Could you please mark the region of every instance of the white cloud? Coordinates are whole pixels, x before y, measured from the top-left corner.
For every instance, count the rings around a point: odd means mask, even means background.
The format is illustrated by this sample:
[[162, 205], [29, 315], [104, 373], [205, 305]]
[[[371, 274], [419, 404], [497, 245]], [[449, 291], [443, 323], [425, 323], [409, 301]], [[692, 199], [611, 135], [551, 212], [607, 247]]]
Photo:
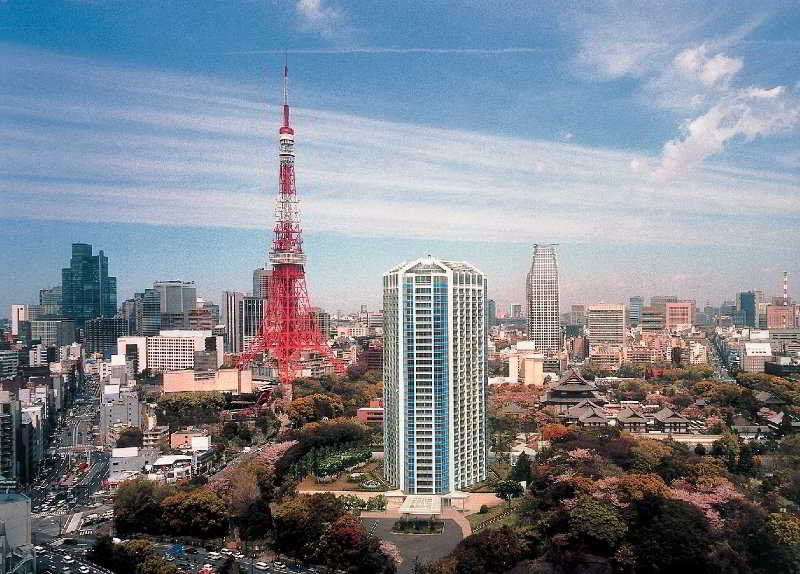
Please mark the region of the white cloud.
[[315, 32], [326, 38], [329, 38], [341, 35], [345, 32], [345, 27], [346, 17], [344, 12], [329, 5], [325, 5], [323, 0], [297, 0], [295, 7], [297, 13], [301, 20], [301, 27], [306, 30]]
[[693, 48], [687, 48], [675, 56], [674, 63], [677, 69], [688, 78], [692, 80], [699, 80], [707, 89], [729, 82], [742, 67], [744, 62], [740, 59], [730, 58], [720, 53], [710, 58], [707, 55], [707, 48], [704, 44]]
[[760, 136], [768, 136], [796, 126], [800, 120], [800, 101], [795, 94], [788, 93], [783, 87], [779, 86], [771, 89], [749, 88], [738, 91], [733, 96], [727, 97], [703, 114], [687, 122], [683, 129], [684, 137], [670, 141], [665, 144], [662, 152], [660, 166], [653, 172], [656, 179], [665, 181], [699, 164], [706, 158], [720, 153], [727, 142], [738, 137], [748, 141]]
[[[744, 211], [800, 218], [795, 181], [779, 173], [733, 170], [720, 166], [699, 169], [690, 177], [655, 185], [646, 167], [657, 159], [633, 152], [576, 145], [568, 142], [529, 140], [379, 120], [321, 110], [297, 108], [293, 113], [297, 135], [297, 179], [306, 230], [346, 235], [512, 242], [529, 242], [546, 236], [554, 241], [622, 243], [744, 241], [737, 228], [708, 229], [705, 222], [737, 218]], [[265, 106], [261, 89], [209, 79], [96, 66], [89, 61], [56, 57], [40, 52], [22, 57], [0, 51], [7, 66], [6, 96], [0, 104], [0, 164], [6, 167], [0, 178], [3, 217], [259, 228], [270, 228], [276, 159], [271, 152], [278, 109]], [[28, 91], [31, 86], [60, 85], [58, 96]], [[788, 235], [786, 226], [775, 222], [765, 234]], [[739, 118], [746, 134], [760, 131], [745, 118]], [[767, 99], [768, 93], [754, 91], [745, 99]]]

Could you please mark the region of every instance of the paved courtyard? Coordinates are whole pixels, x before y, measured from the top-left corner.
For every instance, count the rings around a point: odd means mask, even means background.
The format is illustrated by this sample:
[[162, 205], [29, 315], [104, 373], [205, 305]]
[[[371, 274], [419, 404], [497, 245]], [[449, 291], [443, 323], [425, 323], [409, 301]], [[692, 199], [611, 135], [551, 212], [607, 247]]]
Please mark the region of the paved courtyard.
[[403, 558], [403, 562], [398, 567], [398, 574], [413, 574], [415, 559], [421, 563], [431, 561], [446, 556], [462, 539], [462, 530], [454, 520], [445, 518], [443, 533], [436, 535], [404, 534], [391, 533], [391, 528], [398, 518], [380, 518], [366, 517], [361, 519], [368, 531], [381, 539], [395, 544]]

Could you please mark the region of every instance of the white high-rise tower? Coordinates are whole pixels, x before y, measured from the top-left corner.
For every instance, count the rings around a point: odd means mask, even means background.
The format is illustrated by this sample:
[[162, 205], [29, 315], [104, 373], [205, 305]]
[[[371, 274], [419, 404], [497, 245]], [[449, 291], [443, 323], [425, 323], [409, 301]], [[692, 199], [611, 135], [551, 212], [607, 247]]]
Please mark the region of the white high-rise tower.
[[384, 274], [384, 412], [385, 474], [387, 481], [408, 494], [441, 494], [464, 488], [486, 478], [486, 411], [487, 389], [486, 354], [486, 282], [483, 274], [469, 263], [446, 261], [428, 257], [398, 265]]
[[530, 271], [527, 276], [528, 338], [535, 343], [536, 348], [543, 351], [560, 351], [562, 347], [562, 337], [560, 325], [558, 267], [555, 248], [555, 244], [535, 244]]

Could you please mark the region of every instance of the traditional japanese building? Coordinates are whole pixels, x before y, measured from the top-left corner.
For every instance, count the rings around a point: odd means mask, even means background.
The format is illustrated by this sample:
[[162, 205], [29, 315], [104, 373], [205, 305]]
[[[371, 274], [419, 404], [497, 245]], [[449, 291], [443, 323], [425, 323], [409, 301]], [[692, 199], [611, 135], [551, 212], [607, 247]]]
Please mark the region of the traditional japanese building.
[[653, 426], [655, 430], [667, 433], [688, 433], [690, 422], [687, 418], [677, 413], [668, 407], [664, 407], [653, 415]]
[[617, 416], [617, 423], [619, 428], [630, 432], [643, 433], [647, 432], [648, 419], [643, 413], [636, 409], [630, 407], [626, 407], [621, 410]]
[[566, 413], [566, 418], [565, 422], [568, 424], [574, 424], [580, 427], [588, 428], [609, 426], [609, 418], [603, 408], [590, 400], [583, 400], [578, 404], [568, 409]]
[[546, 393], [546, 397], [542, 404], [555, 407], [558, 414], [566, 414], [569, 408], [577, 405], [586, 400], [590, 401], [596, 405], [601, 406], [606, 402], [599, 392], [595, 383], [584, 379], [573, 369], [569, 369], [571, 370], [563, 377]]

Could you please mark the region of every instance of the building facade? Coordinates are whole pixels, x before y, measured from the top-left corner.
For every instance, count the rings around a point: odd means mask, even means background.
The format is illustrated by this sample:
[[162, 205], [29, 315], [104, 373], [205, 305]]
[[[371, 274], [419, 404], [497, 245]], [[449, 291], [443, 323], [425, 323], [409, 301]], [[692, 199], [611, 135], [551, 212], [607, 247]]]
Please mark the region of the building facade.
[[113, 317], [116, 313], [117, 302], [116, 277], [108, 276], [108, 260], [101, 249], [97, 255], [92, 255], [92, 245], [77, 243], [72, 245], [72, 256], [70, 262], [70, 267], [62, 269], [62, 313], [68, 318], [72, 319], [77, 327], [82, 327], [87, 320], [102, 316]]
[[559, 351], [562, 347], [562, 337], [560, 325], [559, 302], [559, 286], [557, 256], [554, 245], [543, 245], [535, 244], [530, 270], [527, 276], [527, 302], [528, 338], [535, 343], [537, 349], [545, 351]]
[[445, 261], [428, 257], [396, 266], [383, 276], [384, 296], [384, 467], [387, 481], [408, 494], [441, 494], [464, 488], [486, 478], [486, 406], [487, 394], [485, 308], [486, 280], [480, 271], [468, 263]]
[[631, 327], [636, 327], [640, 325], [642, 310], [644, 306], [644, 298], [640, 296], [634, 296], [629, 298], [628, 313], [628, 322]]
[[264, 299], [268, 298], [270, 280], [272, 273], [272, 269], [261, 268], [253, 270], [253, 287], [252, 296]]
[[624, 305], [618, 304], [597, 304], [588, 306], [587, 314], [588, 316], [588, 335], [590, 347], [597, 344], [606, 344], [624, 347], [626, 340], [626, 310]]
[[691, 328], [693, 324], [694, 312], [694, 303], [690, 301], [679, 301], [677, 302], [669, 302], [665, 304], [665, 327], [670, 330], [678, 330]]
[[129, 325], [128, 321], [121, 317], [108, 318], [107, 316], [86, 321], [85, 326], [85, 333], [84, 340], [88, 354], [100, 353], [107, 359], [117, 351], [117, 339], [120, 337], [125, 337], [129, 335], [128, 329]]

